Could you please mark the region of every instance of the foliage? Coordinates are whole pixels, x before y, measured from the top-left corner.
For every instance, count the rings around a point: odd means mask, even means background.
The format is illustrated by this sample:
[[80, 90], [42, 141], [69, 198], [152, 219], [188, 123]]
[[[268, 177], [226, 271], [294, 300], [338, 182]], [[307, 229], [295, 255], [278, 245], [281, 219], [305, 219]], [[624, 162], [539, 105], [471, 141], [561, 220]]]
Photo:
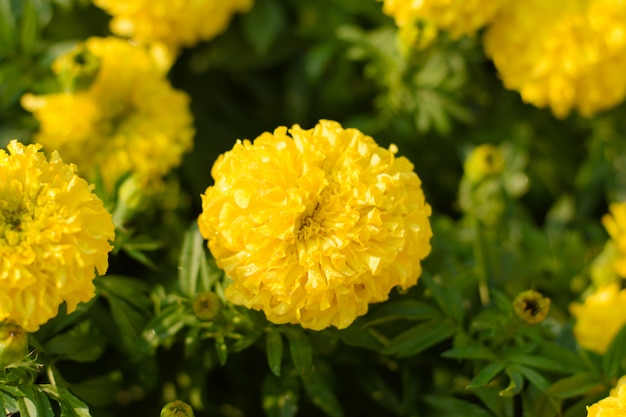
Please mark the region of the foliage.
[[[30, 336], [30, 355], [0, 371], [0, 410], [24, 417], [158, 415], [165, 404], [179, 399], [191, 405], [196, 416], [278, 416], [563, 417], [586, 416], [585, 407], [604, 397], [626, 371], [626, 327], [619, 332], [603, 354], [581, 348], [574, 337], [570, 303], [582, 300], [591, 283], [591, 266], [609, 238], [600, 221], [610, 202], [626, 200], [626, 125], [623, 104], [589, 119], [574, 114], [562, 119], [523, 103], [516, 92], [506, 91], [481, 46], [480, 35], [451, 40], [444, 32], [423, 49], [403, 50], [397, 43], [398, 28], [374, 0], [257, 0], [249, 13], [236, 16], [225, 33], [181, 52], [168, 75], [173, 85], [189, 94], [195, 121], [194, 149], [185, 156], [182, 165], [165, 179], [160, 194], [148, 196], [128, 176], [118, 181], [114, 191], [96, 183], [96, 190], [115, 219], [116, 235], [108, 273], [96, 279], [96, 297], [68, 315], [64, 310]], [[387, 302], [373, 305], [347, 329], [312, 331], [293, 325], [274, 325], [261, 313], [227, 303], [223, 293], [230, 280], [215, 264], [195, 224], [201, 209], [200, 195], [211, 182], [210, 167], [219, 154], [231, 149], [236, 139], [253, 138], [280, 125], [311, 127], [320, 119], [333, 119], [373, 136], [384, 147], [393, 142], [413, 163], [432, 209], [433, 246], [417, 286], [403, 293], [393, 290]], [[0, 0], [0, 146], [15, 138], [28, 142], [39, 126], [18, 102], [24, 93], [44, 94], [59, 88], [49, 66], [56, 56], [87, 37], [109, 35], [109, 16], [84, 0]], [[505, 168], [476, 182], [464, 175], [463, 164], [473, 147], [492, 143], [502, 154]], [[548, 318], [535, 325], [516, 313], [515, 298], [531, 289], [550, 299]], [[217, 294], [219, 301], [204, 318], [194, 303], [206, 292]]]

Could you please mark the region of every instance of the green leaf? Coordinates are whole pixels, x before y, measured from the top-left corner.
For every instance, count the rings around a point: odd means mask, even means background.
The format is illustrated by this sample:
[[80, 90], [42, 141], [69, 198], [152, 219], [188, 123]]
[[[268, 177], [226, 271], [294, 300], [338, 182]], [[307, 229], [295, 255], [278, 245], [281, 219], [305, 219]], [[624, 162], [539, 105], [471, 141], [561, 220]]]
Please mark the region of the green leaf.
[[343, 417], [343, 411], [337, 398], [326, 382], [326, 381], [322, 379], [318, 372], [309, 372], [305, 374], [301, 374], [301, 378], [303, 383], [304, 388], [311, 402], [320, 409], [327, 415], [331, 417]]
[[623, 375], [626, 368], [626, 326], [623, 326], [617, 334], [615, 335], [603, 357], [602, 368], [605, 374], [611, 378], [615, 378]]
[[442, 353], [443, 357], [462, 359], [473, 359], [496, 360], [497, 356], [490, 350], [482, 344], [472, 339], [464, 333], [457, 333], [454, 339], [453, 348]]
[[264, 379], [262, 386], [262, 403], [263, 409], [268, 417], [291, 417], [295, 416], [298, 410], [298, 405], [300, 394], [300, 382], [295, 377], [293, 372], [289, 373], [285, 373], [284, 377], [278, 377], [269, 373]]
[[196, 322], [197, 320], [193, 315], [186, 313], [186, 307], [182, 304], [172, 304], [164, 309], [146, 325], [141, 337], [154, 349], [164, 342], [172, 338], [185, 326]]
[[389, 343], [382, 351], [386, 355], [396, 355], [400, 357], [406, 357], [415, 355], [428, 348], [450, 337], [456, 332], [457, 328], [455, 325], [447, 321], [436, 320], [433, 320], [417, 325], [395, 337]]
[[43, 346], [44, 350], [47, 354], [55, 356], [58, 359], [72, 360], [78, 362], [92, 362], [98, 359], [104, 351], [105, 345], [105, 338], [90, 321], [85, 320], [78, 325], [63, 333], [59, 334], [46, 342]]
[[293, 364], [298, 374], [303, 375], [310, 373], [312, 370], [312, 347], [306, 334], [298, 328], [282, 328], [281, 331], [288, 337], [290, 352]]
[[560, 399], [565, 399], [585, 394], [593, 390], [603, 387], [603, 384], [598, 375], [590, 372], [585, 372], [561, 379], [549, 386], [546, 390], [547, 394]]
[[489, 364], [480, 370], [470, 382], [466, 388], [468, 389], [485, 386], [494, 378], [505, 368], [505, 364], [498, 362], [494, 362]]
[[283, 342], [282, 337], [279, 332], [273, 329], [269, 329], [271, 330], [266, 334], [266, 350], [268, 362], [270, 369], [275, 376], [280, 376], [283, 352]]
[[396, 393], [382, 377], [382, 376], [374, 372], [365, 369], [357, 375], [359, 383], [370, 396], [375, 401], [395, 415], [402, 415], [402, 404]]
[[437, 395], [427, 395], [422, 397], [422, 400], [431, 408], [437, 411], [436, 416], [439, 417], [494, 417], [493, 414], [484, 408], [476, 404], [449, 396]]
[[61, 408], [61, 417], [91, 417], [88, 406], [83, 402], [74, 396], [71, 392], [64, 388], [52, 385], [44, 384], [38, 386], [39, 390], [44, 393], [50, 398], [58, 402]]
[[22, 389], [27, 395], [17, 399], [17, 407], [21, 417], [54, 417], [55, 415], [49, 400], [48, 397], [39, 391], [27, 386], [23, 386]]
[[39, 37], [38, 12], [33, 0], [23, 0], [22, 14], [20, 20], [20, 40], [22, 52], [30, 56], [34, 51], [36, 45], [37, 45]]
[[533, 369], [523, 365], [517, 364], [516, 363], [515, 367], [527, 380], [542, 392], [545, 392], [549, 385], [550, 385], [547, 379]]
[[505, 372], [509, 377], [509, 385], [504, 389], [499, 392], [499, 395], [509, 397], [519, 394], [523, 387], [523, 377], [520, 371], [514, 365], [506, 366]]
[[556, 360], [547, 358], [541, 356], [526, 354], [516, 354], [514, 355], [504, 357], [508, 360], [508, 361], [528, 366], [542, 370], [550, 371], [554, 371], [558, 372], [567, 373], [571, 372], [571, 368], [569, 368]]
[[285, 23], [285, 19], [281, 5], [277, 0], [256, 1], [251, 11], [247, 13], [242, 17], [244, 33], [247, 41], [251, 44], [260, 57], [266, 54], [283, 28]]
[[430, 274], [424, 273], [420, 279], [426, 286], [439, 306], [446, 316], [452, 319], [456, 323], [461, 323], [463, 320], [464, 312], [462, 307], [463, 303], [461, 294], [452, 286], [445, 286], [437, 283], [435, 277], [432, 277]]
[[121, 386], [123, 378], [121, 371], [113, 371], [108, 374], [73, 384], [69, 384], [70, 389], [79, 397], [88, 404], [95, 407], [103, 407], [113, 403], [116, 395]]
[[[184, 235], [182, 247], [179, 260], [179, 285], [182, 293], [191, 298], [197, 295], [198, 279], [202, 264], [206, 264], [206, 257], [204, 249], [204, 240], [199, 232], [197, 224], [194, 222]], [[208, 269], [206, 265], [203, 266]]]
[[366, 318], [367, 320], [363, 326], [366, 327], [397, 319], [420, 320], [434, 319], [441, 318], [441, 313], [434, 307], [426, 303], [411, 299], [405, 299], [386, 303], [380, 307], [372, 314]]
[[[13, 397], [8, 395], [1, 391], [0, 392], [0, 412], [4, 411], [8, 414], [17, 412], [17, 400]], [[0, 384], [0, 389], [2, 386]]]
[[16, 42], [15, 35], [16, 20], [11, 7], [11, 0], [0, 0], [0, 59], [9, 55], [15, 51]]

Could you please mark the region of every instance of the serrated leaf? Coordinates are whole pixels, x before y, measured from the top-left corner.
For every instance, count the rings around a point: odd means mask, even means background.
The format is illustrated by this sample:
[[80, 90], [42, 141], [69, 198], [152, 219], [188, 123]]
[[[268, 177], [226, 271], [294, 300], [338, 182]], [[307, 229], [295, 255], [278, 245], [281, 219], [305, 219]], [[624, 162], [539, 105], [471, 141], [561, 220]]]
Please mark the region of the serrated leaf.
[[305, 333], [298, 329], [294, 328], [284, 328], [280, 330], [286, 335], [289, 342], [290, 353], [294, 367], [300, 376], [312, 372], [312, 347], [308, 338]]
[[626, 369], [626, 326], [623, 326], [617, 334], [615, 335], [603, 357], [602, 364], [602, 369], [607, 376], [614, 378], [621, 376], [625, 373]]
[[494, 362], [487, 365], [479, 371], [466, 387], [468, 389], [485, 386], [494, 378], [505, 368], [505, 364], [498, 362]]
[[278, 331], [271, 329], [266, 335], [266, 351], [268, 362], [270, 369], [275, 376], [280, 376], [281, 370], [282, 361], [283, 353], [283, 342], [282, 337]]
[[415, 355], [432, 346], [452, 336], [456, 332], [457, 327], [448, 321], [433, 320], [417, 325], [395, 337], [389, 343], [381, 352], [388, 355], [395, 355], [401, 357], [406, 357]]
[[263, 409], [268, 417], [291, 417], [295, 416], [298, 410], [300, 383], [294, 376], [293, 373], [287, 373], [284, 377], [279, 377], [269, 374], [264, 378], [262, 386], [262, 403]]
[[48, 397], [41, 392], [30, 387], [25, 386], [21, 388], [27, 395], [17, 399], [17, 406], [21, 417], [54, 417], [55, 415], [49, 400]]
[[582, 395], [599, 388], [604, 385], [597, 374], [589, 372], [585, 372], [561, 379], [549, 386], [546, 390], [547, 394], [560, 399], [565, 399]]
[[13, 397], [6, 394], [1, 391], [0, 392], [0, 412], [5, 411], [8, 415], [12, 413], [16, 413], [17, 411], [17, 400]]
[[283, 28], [285, 19], [281, 5], [275, 0], [260, 1], [255, 3], [251, 11], [245, 14], [242, 18], [244, 32], [247, 40], [253, 47], [259, 56], [265, 55], [276, 39]]
[[516, 364], [515, 367], [527, 380], [542, 392], [544, 392], [550, 384], [547, 379], [533, 369], [524, 365]]

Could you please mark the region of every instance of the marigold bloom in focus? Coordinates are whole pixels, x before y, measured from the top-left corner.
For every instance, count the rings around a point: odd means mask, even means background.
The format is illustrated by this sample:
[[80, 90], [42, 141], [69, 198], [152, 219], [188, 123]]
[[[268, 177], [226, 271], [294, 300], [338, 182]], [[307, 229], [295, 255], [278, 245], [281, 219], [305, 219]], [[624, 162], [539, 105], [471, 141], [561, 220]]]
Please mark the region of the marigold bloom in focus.
[[486, 54], [491, 57], [506, 87], [520, 92], [523, 100], [538, 107], [550, 107], [556, 116], [564, 117], [574, 108], [586, 117], [618, 104], [626, 95], [626, 36], [626, 8], [622, 0], [569, 0], [557, 2], [538, 0], [512, 1], [508, 3], [487, 30], [484, 40]]
[[420, 180], [413, 170], [413, 166], [405, 157], [396, 157], [397, 148], [393, 144], [388, 150], [378, 146], [372, 138], [355, 129], [344, 129], [337, 122], [322, 120], [313, 129], [304, 130], [299, 126], [277, 128], [273, 133], [266, 132], [253, 141], [238, 141], [233, 149], [219, 157], [211, 171], [216, 184], [208, 188], [202, 197], [203, 211], [198, 220], [200, 229], [219, 265], [233, 281], [226, 289], [226, 298], [233, 303], [264, 312], [269, 320], [276, 323], [299, 323], [304, 327], [318, 330], [331, 326], [346, 328], [356, 317], [367, 313], [368, 303], [385, 301], [394, 286], [406, 288], [416, 284], [421, 271], [420, 261], [430, 252], [431, 229], [429, 219], [431, 208], [425, 201]]
[[599, 289], [594, 293], [587, 297], [582, 304], [574, 303], [570, 306], [570, 310], [576, 321], [573, 331], [577, 340], [582, 347], [600, 353], [604, 353], [617, 333], [626, 323], [626, 290], [620, 290], [618, 283], [613, 283]]
[[114, 237], [114, 228], [111, 216], [104, 208], [103, 204], [93, 192], [93, 187], [76, 175], [76, 166], [64, 163], [56, 150], [48, 159], [39, 151], [40, 145], [25, 146], [13, 140], [8, 146], [9, 154], [0, 149], [0, 322], [13, 323], [31, 332], [57, 314], [59, 306], [65, 301], [68, 313], [74, 311], [78, 303], [90, 300], [94, 294], [93, 280], [96, 272], [103, 275], [108, 267], [108, 254], [112, 248], [109, 243]]
[[587, 417], [621, 417], [626, 416], [626, 377], [621, 377], [615, 388], [611, 390], [609, 397], [603, 399], [592, 405], [587, 407]]
[[[67, 161], [77, 164], [82, 176], [91, 179], [97, 170], [110, 189], [122, 175], [131, 172], [137, 177], [137, 182], [142, 184], [159, 179], [182, 161], [182, 154], [191, 148], [194, 133], [192, 116], [189, 107], [189, 97], [183, 92], [173, 89], [166, 78], [167, 66], [161, 56], [145, 48], [134, 46], [123, 40], [111, 37], [107, 38], [90, 38], [75, 50], [58, 58], [53, 64], [53, 68], [61, 78], [71, 74], [92, 80], [87, 87], [82, 89], [38, 96], [27, 94], [22, 98], [22, 105], [40, 121], [40, 129], [34, 139], [48, 148], [58, 150]], [[79, 67], [84, 61], [88, 67], [82, 73]], [[94, 58], [85, 59], [86, 54]], [[98, 66], [94, 70], [94, 60]]]
[[602, 217], [602, 222], [610, 236], [612, 241], [617, 249], [614, 262], [615, 272], [622, 277], [626, 277], [626, 202], [622, 202], [618, 203], [612, 203], [609, 207], [609, 213]]
[[438, 29], [448, 31], [453, 38], [458, 38], [462, 36], [472, 34], [490, 22], [498, 12], [504, 0], [426, 0], [418, 1], [396, 0], [384, 0], [383, 12], [392, 17], [400, 27], [419, 21], [424, 21], [435, 25]]
[[93, 0], [94, 4], [103, 9], [113, 16], [110, 26], [112, 32], [120, 36], [125, 36], [141, 43], [147, 43], [158, 42], [166, 44], [172, 51], [176, 51], [181, 47], [189, 47], [202, 40], [209, 40], [224, 31], [235, 13], [248, 11], [252, 6], [254, 0], [196, 0], [192, 1], [182, 0]]

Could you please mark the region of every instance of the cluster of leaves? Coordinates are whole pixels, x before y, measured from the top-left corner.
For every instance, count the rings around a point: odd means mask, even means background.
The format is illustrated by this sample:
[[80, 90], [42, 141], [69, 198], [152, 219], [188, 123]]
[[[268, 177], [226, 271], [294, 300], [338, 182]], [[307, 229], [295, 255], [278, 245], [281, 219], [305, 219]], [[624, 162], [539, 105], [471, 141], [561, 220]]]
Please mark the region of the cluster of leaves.
[[[31, 337], [32, 355], [0, 372], [0, 410], [25, 417], [157, 415], [164, 403], [177, 399], [191, 403], [197, 416], [290, 415], [444, 417], [585, 416], [585, 406], [599, 400], [626, 370], [626, 330], [619, 333], [604, 356], [582, 350], [573, 338], [569, 304], [580, 297], [589, 280], [588, 266], [607, 239], [599, 221], [609, 201], [626, 200], [623, 106], [591, 119], [555, 119], [549, 112], [524, 105], [517, 94], [504, 90], [476, 39], [448, 40], [444, 34], [427, 48], [406, 53], [397, 46], [394, 22], [381, 13], [381, 2], [365, 0], [323, 0], [308, 2], [257, 0], [249, 13], [235, 18], [226, 34], [182, 52], [169, 76], [175, 86], [190, 94], [197, 132], [194, 150], [169, 180], [178, 186], [175, 205], [136, 203], [138, 190], [123, 179], [113, 195], [99, 193], [115, 217], [117, 235], [108, 275], [96, 279], [97, 297], [68, 316], [63, 311]], [[312, 332], [293, 325], [273, 325], [260, 313], [228, 304], [222, 291], [229, 281], [213, 262], [194, 224], [200, 207], [199, 196], [210, 182], [207, 165], [240, 138], [253, 138], [264, 131], [296, 122], [308, 128], [321, 118], [334, 119], [374, 136], [383, 146], [393, 141], [415, 165], [433, 209], [433, 249], [418, 285], [405, 294], [394, 293], [347, 329]], [[18, 104], [25, 91], [46, 92], [57, 88], [49, 72], [50, 61], [71, 42], [108, 34], [106, 14], [82, 0], [0, 0], [0, 145], [15, 137], [26, 141], [38, 126]], [[505, 172], [477, 187], [462, 181], [462, 162], [470, 149], [478, 143], [495, 143], [506, 157]], [[528, 324], [517, 316], [512, 302], [520, 292], [533, 288], [551, 299], [550, 316], [540, 324]], [[193, 304], [205, 293], [217, 294], [219, 302], [211, 319], [202, 318]]]

